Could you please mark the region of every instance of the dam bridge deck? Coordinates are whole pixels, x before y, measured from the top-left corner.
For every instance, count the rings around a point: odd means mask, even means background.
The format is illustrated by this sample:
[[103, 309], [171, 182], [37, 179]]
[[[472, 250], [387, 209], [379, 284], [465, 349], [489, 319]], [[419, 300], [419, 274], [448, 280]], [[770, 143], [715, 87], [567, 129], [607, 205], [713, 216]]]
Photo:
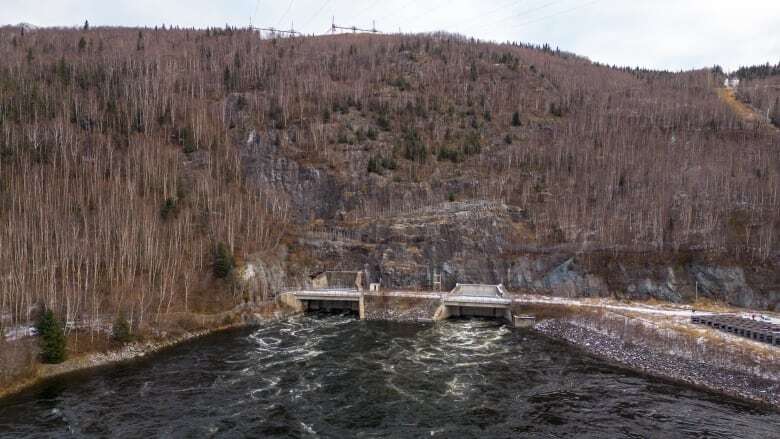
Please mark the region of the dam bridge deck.
[[452, 317], [463, 317], [468, 316], [502, 318], [512, 321], [511, 308], [513, 301], [506, 293], [502, 285], [457, 284], [451, 292], [378, 291], [367, 291], [354, 288], [311, 288], [286, 292], [287, 297], [292, 296], [296, 304], [291, 305], [300, 307], [304, 311], [333, 310], [346, 310], [357, 311], [363, 319], [365, 312], [364, 297], [424, 299], [436, 301], [439, 305], [431, 320], [442, 320]]

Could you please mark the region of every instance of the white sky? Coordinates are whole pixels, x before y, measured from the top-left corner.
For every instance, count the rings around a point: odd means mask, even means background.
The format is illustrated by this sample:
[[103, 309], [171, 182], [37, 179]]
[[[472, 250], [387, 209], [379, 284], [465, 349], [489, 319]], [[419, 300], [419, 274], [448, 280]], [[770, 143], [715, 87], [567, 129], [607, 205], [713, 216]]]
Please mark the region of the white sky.
[[445, 30], [489, 40], [547, 43], [604, 63], [676, 70], [721, 65], [728, 70], [744, 65], [780, 62], [780, 0], [425, 0], [273, 0], [0, 0], [0, 24], [29, 23], [40, 26], [76, 26], [88, 19], [92, 25], [151, 26], [163, 24], [198, 27], [233, 25], [248, 26], [251, 17], [255, 25], [289, 28], [294, 21], [296, 30], [312, 33], [322, 33], [330, 27], [331, 17], [335, 15], [337, 24], [370, 27], [373, 19], [378, 29], [387, 32], [416, 32]]

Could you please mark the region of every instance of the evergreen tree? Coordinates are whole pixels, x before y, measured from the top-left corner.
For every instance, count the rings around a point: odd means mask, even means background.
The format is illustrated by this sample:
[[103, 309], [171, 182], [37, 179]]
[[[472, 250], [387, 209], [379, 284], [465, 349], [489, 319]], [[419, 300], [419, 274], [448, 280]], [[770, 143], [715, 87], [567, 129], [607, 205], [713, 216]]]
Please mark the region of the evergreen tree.
[[421, 163], [425, 163], [428, 155], [428, 151], [427, 147], [423, 142], [418, 133], [415, 127], [407, 129], [404, 138], [404, 158]]
[[85, 21], [84, 25], [83, 30], [89, 30], [89, 24], [88, 20], [85, 20]]
[[223, 243], [219, 243], [215, 252], [214, 269], [214, 273], [217, 278], [227, 278], [231, 273], [235, 264], [233, 256], [227, 246]]
[[380, 162], [377, 158], [373, 157], [369, 159], [367, 168], [368, 172], [368, 173], [372, 173], [381, 174]]
[[123, 314], [119, 314], [113, 324], [112, 333], [112, 339], [117, 342], [122, 343], [127, 343], [132, 341], [132, 337], [129, 323]]
[[176, 200], [172, 198], [167, 198], [164, 203], [160, 210], [160, 215], [163, 220], [167, 220], [170, 217], [174, 216], [176, 212]]
[[521, 122], [520, 115], [518, 111], [516, 111], [513, 113], [512, 120], [512, 126], [519, 127], [517, 126], [521, 126]]
[[63, 362], [66, 358], [66, 340], [61, 323], [56, 318], [52, 310], [46, 310], [41, 317], [37, 325], [37, 332], [39, 337], [40, 355], [43, 363], [56, 364]]
[[226, 90], [228, 91], [232, 90], [233, 80], [233, 78], [229, 66], [225, 66], [225, 68], [223, 74], [223, 83]]
[[81, 37], [78, 43], [78, 46], [79, 52], [83, 52], [87, 45], [86, 39], [85, 41], [84, 37]]
[[776, 98], [776, 100], [774, 104], [773, 109], [770, 115], [770, 119], [772, 123], [778, 127], [780, 127], [780, 98]]

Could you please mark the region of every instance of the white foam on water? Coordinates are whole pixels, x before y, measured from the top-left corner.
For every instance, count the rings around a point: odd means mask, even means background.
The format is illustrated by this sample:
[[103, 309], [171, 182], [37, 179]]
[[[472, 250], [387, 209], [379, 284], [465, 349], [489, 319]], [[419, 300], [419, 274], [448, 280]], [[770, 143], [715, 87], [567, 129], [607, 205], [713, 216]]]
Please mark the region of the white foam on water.
[[316, 435], [318, 433], [313, 429], [312, 425], [307, 424], [303, 422], [300, 422], [301, 425], [305, 433], [312, 435]]
[[446, 394], [453, 396], [460, 399], [464, 397], [470, 388], [470, 384], [462, 381], [458, 376], [454, 376], [451, 380], [447, 382], [447, 390]]
[[266, 384], [250, 391], [249, 395], [253, 400], [257, 400], [261, 399], [258, 395], [262, 394], [262, 393], [276, 390], [275, 394], [278, 395], [280, 392], [277, 385], [281, 382], [281, 377], [272, 377], [260, 379]]

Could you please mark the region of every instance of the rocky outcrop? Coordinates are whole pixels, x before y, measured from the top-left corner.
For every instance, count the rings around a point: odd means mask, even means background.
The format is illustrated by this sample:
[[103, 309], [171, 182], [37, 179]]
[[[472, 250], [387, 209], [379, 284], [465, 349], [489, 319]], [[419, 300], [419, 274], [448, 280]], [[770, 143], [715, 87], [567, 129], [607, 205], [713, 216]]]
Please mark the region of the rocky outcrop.
[[316, 167], [302, 165], [283, 154], [278, 139], [266, 136], [252, 130], [248, 135], [240, 150], [240, 158], [244, 174], [249, 182], [260, 190], [273, 190], [278, 194], [288, 197], [296, 220], [303, 222], [318, 218], [333, 219], [343, 207], [343, 186], [334, 175]]
[[[305, 282], [306, 274], [320, 270], [366, 270], [371, 279], [390, 289], [427, 289], [431, 287], [434, 272], [443, 273], [443, 289], [450, 289], [457, 283], [502, 283], [512, 290], [566, 297], [615, 297], [636, 300], [654, 299], [678, 303], [705, 298], [745, 307], [780, 310], [780, 275], [774, 266], [747, 269], [737, 264], [710, 260], [705, 257], [681, 260], [673, 254], [667, 258], [652, 249], [640, 254], [634, 249], [619, 250], [573, 243], [552, 244], [539, 241], [526, 211], [517, 207], [489, 201], [442, 202], [454, 194], [477, 192], [477, 180], [465, 172], [447, 176], [437, 175], [415, 182], [379, 173], [367, 173], [365, 164], [373, 152], [359, 145], [345, 146], [347, 158], [339, 165], [328, 163], [309, 163], [288, 139], [278, 139], [284, 131], [262, 132], [249, 129], [240, 143], [240, 159], [246, 179], [259, 190], [273, 189], [276, 195], [288, 198], [296, 228], [288, 245], [289, 252], [277, 266], [268, 259], [248, 261], [247, 276], [253, 279], [252, 296], [262, 296], [283, 286]], [[243, 126], [248, 120], [243, 113], [240, 97], [231, 96], [226, 102], [227, 123]]]
[[[353, 225], [348, 234], [315, 235], [301, 237], [293, 251], [305, 251], [312, 260], [338, 263], [340, 268], [367, 268], [372, 279], [380, 280], [386, 289], [430, 289], [434, 270], [443, 274], [445, 291], [457, 283], [503, 283], [509, 290], [551, 295], [561, 297], [615, 297], [636, 300], [653, 299], [678, 303], [693, 301], [696, 297], [721, 301], [738, 306], [765, 309], [780, 309], [780, 296], [772, 287], [771, 267], [765, 270], [769, 280], [759, 286], [751, 282], [744, 269], [738, 266], [728, 266], [710, 261], [680, 261], [672, 257], [645, 256], [636, 254], [623, 256], [612, 252], [582, 251], [572, 245], [547, 246], [517, 239], [518, 232], [525, 226], [525, 219], [514, 208], [496, 203], [477, 202], [471, 203], [458, 202], [435, 205], [406, 214]], [[751, 272], [756, 280], [761, 277]]]
[[756, 298], [753, 289], [747, 283], [743, 269], [739, 267], [726, 267], [693, 265], [688, 269], [696, 282], [699, 294], [709, 297], [716, 298], [721, 298], [734, 305], [746, 307], [752, 306], [756, 304]]
[[283, 289], [289, 284], [287, 269], [283, 264], [286, 258], [286, 254], [283, 247], [280, 247], [275, 254], [260, 254], [250, 255], [239, 270], [238, 277], [240, 287], [244, 293], [244, 299], [253, 303], [259, 303], [270, 299], [277, 292]]

